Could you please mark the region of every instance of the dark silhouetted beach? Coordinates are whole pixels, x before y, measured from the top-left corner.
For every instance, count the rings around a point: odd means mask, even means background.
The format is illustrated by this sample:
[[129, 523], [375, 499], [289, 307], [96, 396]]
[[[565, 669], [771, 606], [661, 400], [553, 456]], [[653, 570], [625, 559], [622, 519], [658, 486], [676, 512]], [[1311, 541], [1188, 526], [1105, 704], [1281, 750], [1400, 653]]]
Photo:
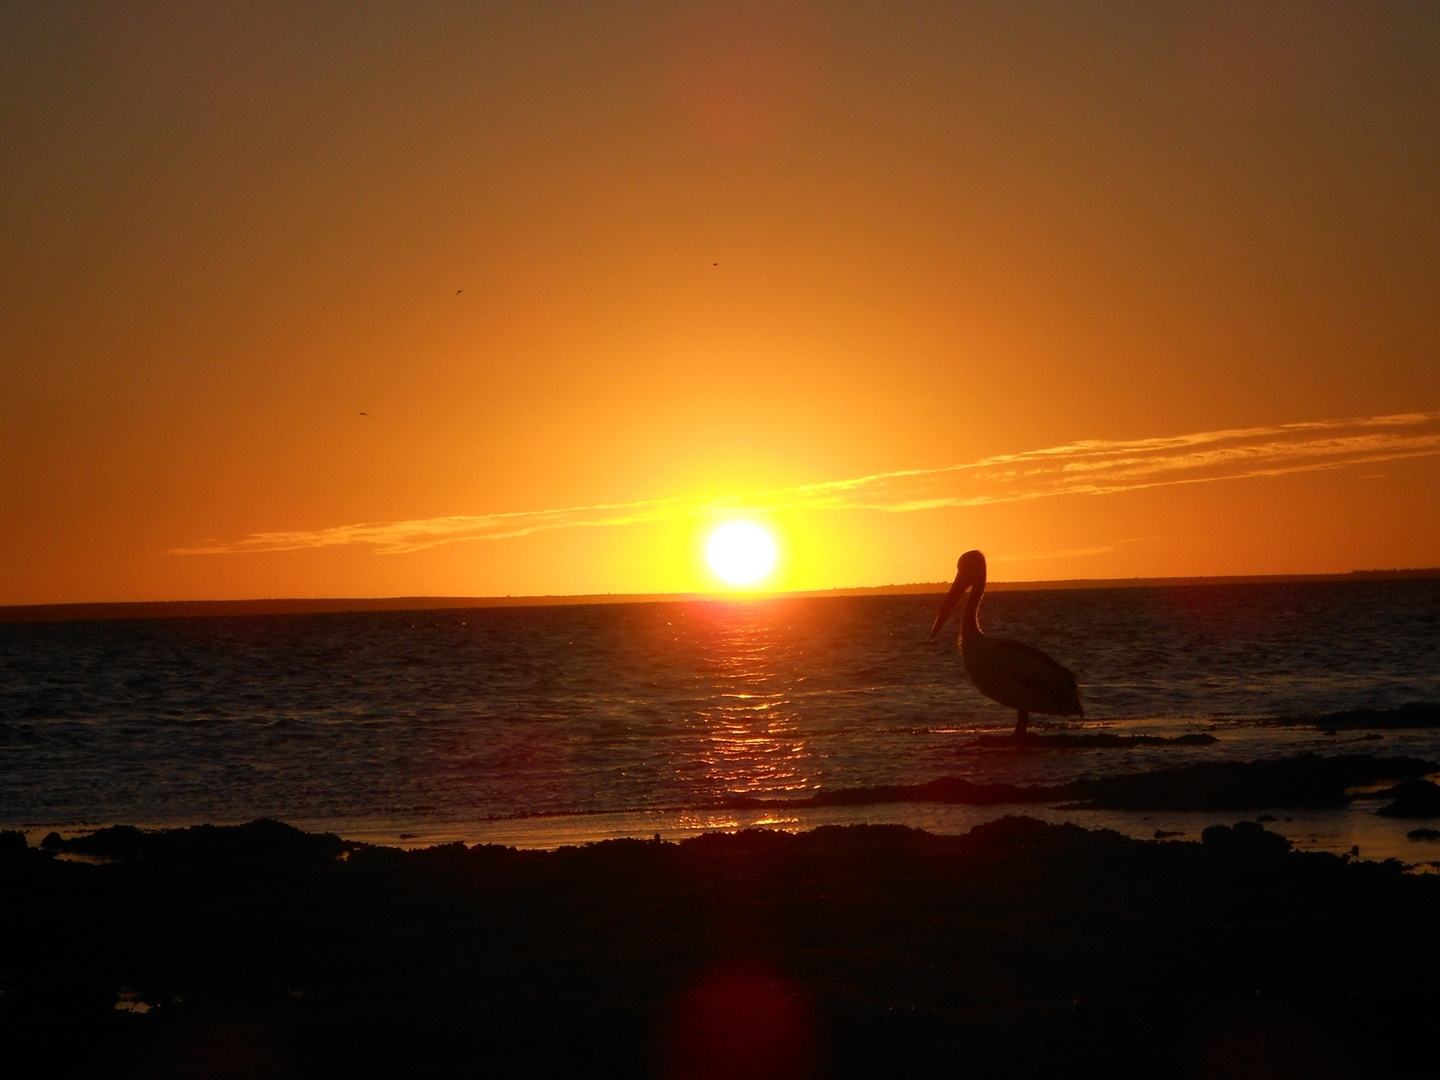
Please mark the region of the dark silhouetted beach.
[[1432, 1068], [1440, 879], [1326, 854], [1294, 852], [1280, 835], [1254, 822], [1208, 829], [1202, 841], [1159, 843], [1010, 816], [953, 838], [882, 826], [707, 835], [678, 844], [630, 839], [549, 852], [455, 845], [405, 852], [303, 833], [273, 822], [150, 833], [121, 828], [39, 850], [4, 836], [0, 907], [8, 931], [0, 1007], [9, 1076], [168, 1076], [1055, 1077], [1419, 1077]]

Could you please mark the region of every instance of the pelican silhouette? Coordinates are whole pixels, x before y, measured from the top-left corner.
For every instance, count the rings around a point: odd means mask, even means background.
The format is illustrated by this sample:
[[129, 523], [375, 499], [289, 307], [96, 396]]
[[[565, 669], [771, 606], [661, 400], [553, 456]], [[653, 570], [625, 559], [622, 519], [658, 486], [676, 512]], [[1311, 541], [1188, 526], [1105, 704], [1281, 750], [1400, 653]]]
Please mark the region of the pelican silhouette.
[[979, 550], [965, 552], [957, 563], [957, 576], [936, 617], [930, 636], [933, 641], [967, 589], [971, 591], [963, 611], [959, 645], [967, 674], [982, 694], [1017, 711], [1016, 742], [1024, 742], [1030, 713], [1083, 716], [1076, 680], [1072, 672], [1038, 649], [1017, 642], [986, 636], [978, 626], [978, 611], [986, 582], [986, 560]]

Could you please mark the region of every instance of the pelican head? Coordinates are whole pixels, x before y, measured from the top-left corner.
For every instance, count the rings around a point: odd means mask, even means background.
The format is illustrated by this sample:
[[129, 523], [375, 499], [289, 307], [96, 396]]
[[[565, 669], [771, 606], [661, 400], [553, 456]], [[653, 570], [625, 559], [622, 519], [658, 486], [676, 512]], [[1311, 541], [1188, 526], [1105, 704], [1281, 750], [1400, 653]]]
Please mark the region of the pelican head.
[[968, 588], [975, 586], [984, 586], [986, 579], [986, 562], [983, 554], [976, 549], [964, 553], [957, 562], [957, 575], [943, 603], [932, 628], [930, 639], [934, 639]]

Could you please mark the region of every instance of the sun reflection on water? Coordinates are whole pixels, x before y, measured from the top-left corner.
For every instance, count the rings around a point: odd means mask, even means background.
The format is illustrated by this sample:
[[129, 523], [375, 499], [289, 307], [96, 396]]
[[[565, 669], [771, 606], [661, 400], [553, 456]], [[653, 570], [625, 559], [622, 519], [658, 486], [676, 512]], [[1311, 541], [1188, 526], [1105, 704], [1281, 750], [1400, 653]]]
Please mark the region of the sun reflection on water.
[[775, 663], [783, 646], [770, 628], [761, 624], [756, 608], [738, 607], [728, 609], [704, 657], [718, 691], [689, 721], [702, 728], [707, 740], [697, 760], [708, 787], [734, 793], [784, 793], [810, 787], [810, 757], [791, 697], [797, 677], [782, 673]]

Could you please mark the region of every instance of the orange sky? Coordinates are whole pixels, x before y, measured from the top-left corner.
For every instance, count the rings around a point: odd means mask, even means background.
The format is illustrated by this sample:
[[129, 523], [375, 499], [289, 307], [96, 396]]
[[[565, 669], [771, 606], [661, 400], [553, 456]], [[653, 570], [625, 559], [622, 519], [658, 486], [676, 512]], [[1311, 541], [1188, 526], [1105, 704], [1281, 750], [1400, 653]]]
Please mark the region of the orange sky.
[[0, 603], [289, 596], [645, 592], [713, 588], [700, 555], [707, 527], [742, 511], [775, 527], [783, 554], [773, 585], [804, 588], [948, 579], [961, 549], [984, 547], [996, 579], [1336, 571], [1440, 564], [1440, 7], [1423, 4], [686, 5], [4, 5], [0, 26]]

